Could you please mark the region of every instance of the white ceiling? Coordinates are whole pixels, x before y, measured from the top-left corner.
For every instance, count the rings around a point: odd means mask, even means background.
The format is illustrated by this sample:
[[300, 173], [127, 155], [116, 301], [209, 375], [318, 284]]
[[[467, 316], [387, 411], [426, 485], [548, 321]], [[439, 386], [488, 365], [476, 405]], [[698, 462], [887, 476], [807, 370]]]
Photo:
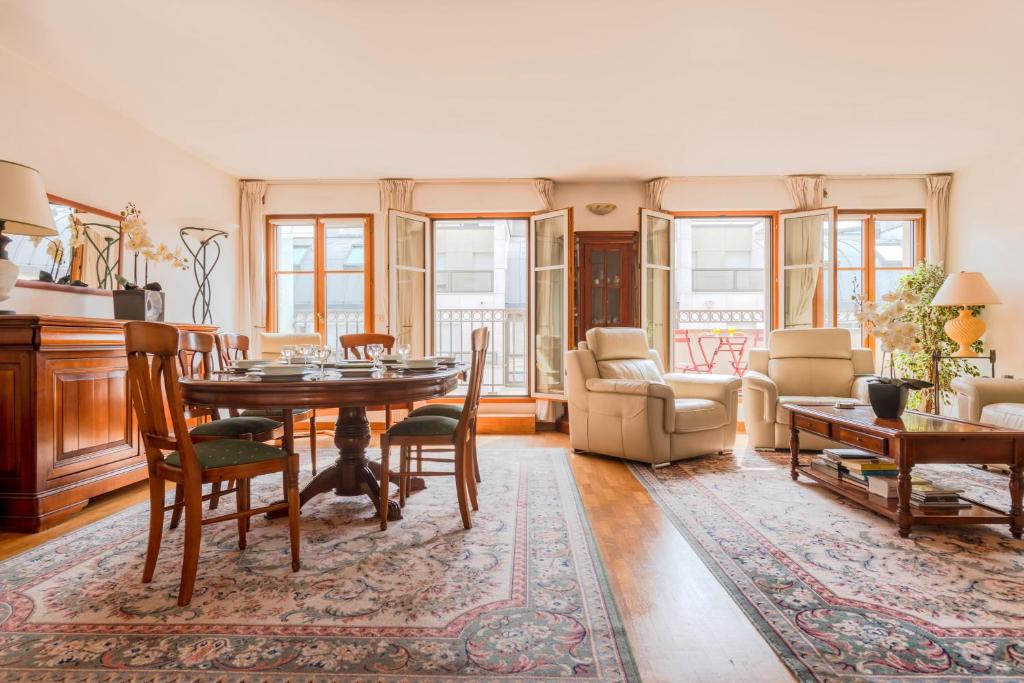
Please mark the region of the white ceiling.
[[660, 175], [741, 175], [818, 172], [855, 174], [952, 171], [971, 158], [1020, 140], [1023, 115], [1024, 3], [1019, 0], [745, 0], [334, 0], [0, 0], [0, 44], [209, 162], [237, 176], [277, 178], [475, 177], [638, 178]]

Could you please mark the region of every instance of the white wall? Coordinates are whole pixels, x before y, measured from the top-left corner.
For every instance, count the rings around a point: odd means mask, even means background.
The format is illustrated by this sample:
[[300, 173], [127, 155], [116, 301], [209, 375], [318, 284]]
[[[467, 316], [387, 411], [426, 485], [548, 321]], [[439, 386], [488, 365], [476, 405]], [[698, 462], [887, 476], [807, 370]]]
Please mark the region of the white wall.
[[[1024, 348], [1021, 343], [1024, 333], [1024, 272], [1021, 261], [1024, 250], [1024, 219], [1020, 210], [1018, 198], [1024, 188], [1024, 144], [1009, 146], [998, 156], [978, 160], [966, 167], [956, 170], [952, 184], [951, 223], [948, 250], [948, 271], [981, 271], [1004, 303], [986, 308], [983, 317], [989, 327], [984, 338], [987, 346], [997, 350], [997, 373], [1024, 377]], [[988, 364], [980, 366], [987, 372]]]
[[[130, 201], [139, 206], [155, 240], [173, 248], [179, 245], [178, 228], [188, 225], [221, 228], [233, 233], [237, 229], [239, 201], [237, 180], [152, 133], [91, 98], [54, 79], [8, 51], [0, 50], [0, 157], [38, 168], [48, 192], [117, 213]], [[111, 298], [16, 287], [6, 306], [22, 312], [112, 318]], [[192, 272], [176, 271], [165, 265], [150, 268], [150, 279], [161, 282], [167, 292], [167, 321], [191, 322], [191, 302], [197, 288]], [[232, 234], [213, 278], [214, 293], [213, 312], [215, 323], [229, 330], [234, 324], [234, 303], [229, 293], [235, 288], [235, 260]]]

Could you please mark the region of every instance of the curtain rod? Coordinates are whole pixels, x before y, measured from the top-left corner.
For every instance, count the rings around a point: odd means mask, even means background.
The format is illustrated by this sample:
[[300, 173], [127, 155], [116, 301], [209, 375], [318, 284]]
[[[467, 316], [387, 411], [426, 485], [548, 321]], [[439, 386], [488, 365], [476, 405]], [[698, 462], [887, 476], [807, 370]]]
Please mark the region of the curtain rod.
[[[484, 184], [523, 183], [530, 182], [534, 178], [509, 178], [411, 178], [417, 184]], [[320, 185], [343, 184], [376, 184], [379, 179], [352, 178], [352, 179], [266, 179], [267, 185]], [[830, 180], [874, 180], [925, 179], [930, 176], [940, 174], [907, 173], [909, 174], [819, 174]], [[711, 180], [749, 180], [782, 179], [788, 175], [774, 174], [760, 175], [713, 175], [665, 176], [670, 180], [676, 181]], [[605, 180], [599, 179], [561, 180], [555, 179], [556, 183], [568, 184], [573, 183], [583, 184], [588, 183], [598, 184], [622, 182], [646, 182], [647, 178], [632, 179], [624, 178], [610, 178]]]

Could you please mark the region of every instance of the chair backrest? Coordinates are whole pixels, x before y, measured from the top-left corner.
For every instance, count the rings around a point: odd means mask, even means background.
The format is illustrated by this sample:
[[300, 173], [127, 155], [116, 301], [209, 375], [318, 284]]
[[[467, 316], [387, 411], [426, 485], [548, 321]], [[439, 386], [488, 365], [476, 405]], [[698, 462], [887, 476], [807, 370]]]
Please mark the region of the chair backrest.
[[769, 335], [767, 373], [777, 385], [780, 395], [825, 396], [848, 397], [851, 393], [855, 374], [850, 331], [840, 328], [809, 329], [775, 330]]
[[360, 359], [366, 357], [366, 346], [370, 344], [382, 344], [387, 352], [391, 353], [395, 343], [395, 337], [386, 334], [366, 333], [353, 333], [339, 336], [339, 343], [341, 350], [342, 348], [344, 358], [351, 358]]
[[259, 336], [259, 350], [261, 359], [278, 359], [282, 346], [293, 346], [306, 344], [320, 346], [323, 342], [321, 336], [317, 333], [273, 333], [261, 332]]
[[212, 333], [189, 331], [180, 331], [179, 336], [177, 356], [181, 375], [187, 378], [198, 378], [205, 379], [209, 377], [213, 371], [213, 353], [215, 346], [215, 339]]
[[164, 458], [164, 451], [177, 451], [180, 455], [185, 477], [199, 479], [201, 474], [190, 437], [180, 393], [178, 352], [179, 346], [179, 331], [174, 326], [152, 322], [127, 322], [125, 326], [125, 337], [128, 362], [128, 380], [132, 403], [138, 420], [150, 474]]
[[250, 341], [248, 336], [234, 333], [220, 333], [216, 335], [216, 345], [219, 362], [222, 370], [227, 370], [233, 360], [238, 360], [249, 358]]
[[456, 434], [456, 439], [468, 439], [472, 428], [476, 423], [482, 389], [482, 383], [489, 344], [490, 330], [486, 326], [472, 331], [471, 339], [472, 353], [470, 375], [465, 399]]
[[610, 379], [643, 379], [662, 382], [663, 372], [661, 362], [657, 352], [649, 347], [646, 333], [640, 328], [602, 328], [596, 327], [586, 331], [587, 347], [593, 355], [601, 378]]

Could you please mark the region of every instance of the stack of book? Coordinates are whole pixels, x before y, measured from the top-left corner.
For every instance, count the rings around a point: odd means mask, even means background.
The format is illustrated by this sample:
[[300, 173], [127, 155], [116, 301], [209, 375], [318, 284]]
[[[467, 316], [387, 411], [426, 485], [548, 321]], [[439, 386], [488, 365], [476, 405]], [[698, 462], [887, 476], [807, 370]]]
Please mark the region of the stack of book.
[[895, 464], [891, 460], [884, 459], [862, 450], [856, 449], [836, 449], [826, 449], [810, 463], [810, 467], [818, 474], [837, 481], [841, 480], [852, 484], [860, 488], [867, 489], [871, 478], [895, 478], [897, 472]]
[[911, 506], [921, 511], [934, 512], [941, 512], [954, 511], [971, 507], [969, 503], [962, 501], [959, 496], [960, 491], [956, 489], [950, 489], [928, 484], [930, 485], [913, 486], [911, 496]]
[[[896, 477], [889, 477], [869, 476], [868, 485], [868, 491], [873, 495], [888, 499], [898, 499], [898, 485]], [[911, 480], [912, 489], [921, 486], [928, 486], [932, 484], [931, 480], [918, 477], [912, 477]]]

